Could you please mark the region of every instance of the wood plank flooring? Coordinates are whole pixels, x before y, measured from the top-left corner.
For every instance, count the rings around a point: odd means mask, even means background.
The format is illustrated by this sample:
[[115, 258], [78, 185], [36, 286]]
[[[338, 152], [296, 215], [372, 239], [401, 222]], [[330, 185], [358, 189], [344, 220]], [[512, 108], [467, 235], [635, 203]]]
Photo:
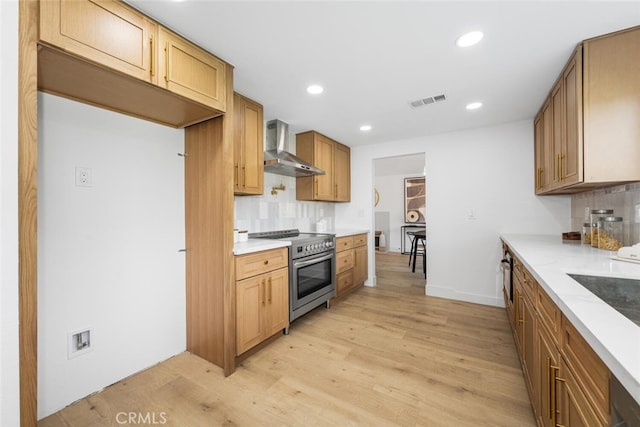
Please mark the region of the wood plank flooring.
[[410, 273], [407, 255], [380, 253], [376, 255], [378, 287], [360, 289], [327, 310], [322, 307], [295, 321], [288, 336], [283, 336], [243, 362], [234, 374], [225, 379], [221, 369], [189, 353], [183, 353], [79, 401], [39, 422], [39, 427], [82, 426], [156, 425], [188, 427], [211, 426], [459, 426], [536, 426], [504, 309], [424, 296], [423, 272]]

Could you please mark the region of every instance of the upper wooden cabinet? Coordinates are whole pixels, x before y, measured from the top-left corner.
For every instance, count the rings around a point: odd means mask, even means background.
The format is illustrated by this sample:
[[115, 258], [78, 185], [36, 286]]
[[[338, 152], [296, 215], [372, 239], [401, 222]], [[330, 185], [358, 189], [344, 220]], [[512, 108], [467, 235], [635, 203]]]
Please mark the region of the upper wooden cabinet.
[[50, 0], [39, 2], [40, 8], [39, 37], [42, 48], [39, 53], [38, 86], [40, 90], [170, 126], [185, 127], [220, 115], [226, 111], [226, 89], [232, 80], [232, 67], [214, 56], [159, 25], [148, 17], [118, 0]]
[[234, 140], [234, 194], [239, 195], [258, 195], [263, 194], [264, 170], [264, 150], [263, 135], [264, 129], [263, 106], [239, 94], [234, 93], [234, 130], [233, 134]]
[[298, 157], [325, 171], [325, 175], [317, 175], [306, 177], [297, 177], [296, 194], [298, 200], [309, 200], [339, 202], [350, 202], [350, 148], [314, 131], [309, 131], [296, 135], [296, 153]]
[[216, 109], [222, 112], [226, 111], [225, 79], [225, 63], [214, 56], [167, 29], [159, 26], [158, 31], [158, 60], [159, 85], [175, 93]]
[[537, 194], [550, 193], [554, 194], [571, 193], [618, 183], [640, 180], [640, 145], [637, 140], [640, 133], [640, 118], [636, 113], [640, 108], [640, 65], [636, 59], [640, 54], [640, 26], [630, 29], [587, 40], [579, 45], [563, 70], [534, 121], [535, 143], [535, 186]]
[[152, 46], [158, 26], [143, 15], [120, 2], [110, 1], [40, 1], [40, 39], [64, 50], [142, 80], [154, 82], [156, 77], [152, 75]]

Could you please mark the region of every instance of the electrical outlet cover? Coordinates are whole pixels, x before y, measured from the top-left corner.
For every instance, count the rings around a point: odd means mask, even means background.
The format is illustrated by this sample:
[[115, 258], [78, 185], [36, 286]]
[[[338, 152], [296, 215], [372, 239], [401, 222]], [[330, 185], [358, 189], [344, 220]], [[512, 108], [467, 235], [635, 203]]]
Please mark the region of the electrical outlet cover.
[[93, 351], [95, 344], [95, 335], [92, 327], [86, 328], [74, 331], [68, 332], [68, 359], [71, 359], [87, 353]]
[[83, 167], [75, 167], [75, 185], [82, 187], [92, 187], [92, 172], [91, 168]]

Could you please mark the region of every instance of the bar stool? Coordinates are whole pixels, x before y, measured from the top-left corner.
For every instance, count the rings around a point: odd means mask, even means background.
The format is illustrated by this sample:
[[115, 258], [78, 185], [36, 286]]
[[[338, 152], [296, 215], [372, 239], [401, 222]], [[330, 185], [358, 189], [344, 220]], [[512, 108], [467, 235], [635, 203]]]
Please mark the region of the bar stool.
[[423, 272], [426, 279], [426, 233], [425, 229], [420, 231], [410, 232], [406, 233], [413, 236], [411, 249], [409, 263], [411, 266], [412, 257], [413, 259], [412, 272], [415, 272], [416, 261], [419, 251], [419, 245], [422, 244], [422, 249], [420, 252], [423, 258]]

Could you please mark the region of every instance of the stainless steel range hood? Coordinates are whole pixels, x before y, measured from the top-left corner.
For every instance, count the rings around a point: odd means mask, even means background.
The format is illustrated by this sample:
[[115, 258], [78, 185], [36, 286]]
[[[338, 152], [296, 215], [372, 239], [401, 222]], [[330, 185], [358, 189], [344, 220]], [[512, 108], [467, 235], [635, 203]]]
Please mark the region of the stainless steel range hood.
[[289, 146], [288, 140], [289, 136], [287, 123], [277, 119], [267, 122], [266, 129], [266, 149], [264, 155], [264, 171], [271, 173], [295, 177], [299, 177], [315, 175], [324, 175], [325, 171], [317, 168], [296, 156], [288, 152]]

